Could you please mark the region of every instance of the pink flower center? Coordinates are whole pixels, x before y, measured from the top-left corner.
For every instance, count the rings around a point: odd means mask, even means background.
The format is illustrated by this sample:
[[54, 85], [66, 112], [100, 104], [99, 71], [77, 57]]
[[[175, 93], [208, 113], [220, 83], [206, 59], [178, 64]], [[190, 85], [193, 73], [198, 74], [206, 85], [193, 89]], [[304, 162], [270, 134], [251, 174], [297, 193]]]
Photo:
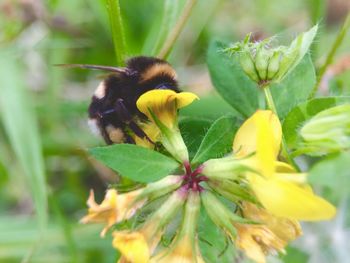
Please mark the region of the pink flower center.
[[199, 191], [199, 192], [203, 190], [203, 187], [199, 185], [202, 181], [206, 181], [209, 179], [205, 176], [199, 174], [203, 171], [203, 166], [201, 165], [196, 168], [197, 169], [192, 170], [191, 166], [189, 162], [185, 162], [184, 165], [185, 171], [186, 171], [184, 175], [183, 176], [183, 185], [187, 187], [187, 189], [191, 189], [194, 191]]

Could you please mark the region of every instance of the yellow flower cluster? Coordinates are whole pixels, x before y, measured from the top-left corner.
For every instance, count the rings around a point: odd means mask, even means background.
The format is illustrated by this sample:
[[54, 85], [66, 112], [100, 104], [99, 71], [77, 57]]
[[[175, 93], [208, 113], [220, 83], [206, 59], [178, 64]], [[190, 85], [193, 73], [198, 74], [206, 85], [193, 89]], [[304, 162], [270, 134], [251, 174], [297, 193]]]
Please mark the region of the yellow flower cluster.
[[[192, 171], [189, 160], [187, 149], [183, 141], [177, 125], [177, 110], [193, 102], [198, 97], [191, 93], [178, 93], [168, 90], [153, 90], [142, 95], [137, 103], [138, 108], [147, 116], [150, 122], [144, 128], [149, 137], [162, 143], [165, 149], [176, 159], [183, 164], [183, 174], [168, 176], [157, 182], [149, 184], [145, 187], [128, 193], [118, 194], [115, 189], [108, 190], [101, 204], [96, 204], [92, 191], [88, 200], [89, 212], [81, 221], [85, 223], [95, 222], [107, 224], [101, 233], [102, 237], [113, 225], [133, 217], [139, 209], [160, 196], [164, 198], [161, 206], [148, 216], [147, 220], [133, 229], [113, 232], [113, 245], [122, 255], [119, 262], [143, 263], [148, 262], [204, 262], [199, 249], [197, 227], [200, 208], [202, 204], [208, 215], [247, 256], [258, 263], [265, 263], [266, 255], [284, 251], [287, 244], [302, 234], [299, 220], [313, 221], [330, 219], [335, 216], [336, 210], [330, 203], [314, 194], [310, 186], [305, 183], [307, 174], [296, 172], [292, 166], [278, 159], [282, 137], [282, 131], [279, 119], [271, 110], [259, 110], [242, 124], [234, 139], [232, 153], [222, 158], [208, 160]], [[160, 240], [168, 226], [178, 213], [182, 214], [182, 221], [169, 247], [162, 247]], [[216, 196], [221, 195], [236, 204], [236, 211], [226, 207]], [[137, 141], [144, 146], [147, 142]], [[151, 134], [146, 131], [156, 131]]]

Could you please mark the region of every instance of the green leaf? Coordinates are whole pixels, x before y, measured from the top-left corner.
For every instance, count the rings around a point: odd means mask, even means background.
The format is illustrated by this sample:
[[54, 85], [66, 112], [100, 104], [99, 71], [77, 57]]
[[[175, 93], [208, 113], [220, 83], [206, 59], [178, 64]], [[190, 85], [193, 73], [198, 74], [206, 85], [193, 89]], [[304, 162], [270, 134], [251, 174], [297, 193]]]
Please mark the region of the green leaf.
[[310, 171], [308, 178], [309, 182], [314, 185], [330, 188], [332, 193], [338, 195], [338, 197], [342, 197], [342, 195], [350, 193], [349, 185], [350, 175], [349, 170], [350, 156], [350, 152], [344, 152], [334, 155], [330, 156], [314, 165]]
[[282, 260], [285, 263], [297, 263], [295, 262], [302, 263], [307, 263], [309, 260], [309, 255], [306, 253], [302, 251], [297, 248], [291, 247], [287, 247], [285, 255], [283, 255]]
[[293, 41], [286, 51], [280, 62], [280, 66], [276, 76], [275, 77], [276, 81], [281, 81], [285, 77], [297, 66], [308, 51], [316, 35], [318, 29], [318, 25], [316, 25], [309, 30], [309, 31], [299, 34]]
[[209, 119], [202, 119], [194, 117], [185, 117], [180, 120], [179, 125], [180, 130], [185, 143], [188, 149], [188, 150], [190, 158], [191, 160], [198, 150], [199, 147], [207, 131], [211, 125], [213, 121]]
[[198, 227], [199, 244], [202, 255], [206, 262], [230, 263], [233, 262], [236, 252], [230, 240], [226, 239], [223, 231], [212, 222], [208, 215], [202, 207], [201, 210]]
[[196, 100], [191, 104], [180, 110], [180, 116], [201, 118], [205, 118], [213, 120], [213, 121], [222, 116], [226, 114], [234, 115], [239, 117], [241, 115], [233, 109], [226, 101], [216, 94], [210, 94], [199, 99], [201, 100]]
[[337, 97], [317, 98], [304, 102], [293, 108], [286, 117], [283, 124], [283, 133], [285, 136], [286, 141], [289, 147], [293, 149], [301, 139], [298, 133], [299, 128], [301, 128], [302, 124], [321, 111], [329, 108], [335, 106], [343, 104], [350, 101], [350, 96], [344, 96], [342, 97]]
[[[215, 41], [211, 44], [209, 48], [207, 61], [212, 81], [216, 89], [223, 98], [238, 112], [245, 117], [251, 116], [259, 107], [259, 91], [256, 83], [249, 79], [243, 71], [239, 62], [239, 54], [234, 52], [231, 56], [221, 51], [228, 46], [223, 43]], [[309, 55], [306, 55], [301, 61], [282, 82], [273, 84], [270, 87], [277, 109], [280, 118], [284, 118], [293, 107], [307, 99], [311, 93], [316, 81], [316, 77], [313, 64]]]
[[[1, 59], [0, 64], [1, 93], [0, 100], [0, 117], [11, 146], [27, 178], [28, 184], [31, 189], [37, 215], [40, 230], [43, 231], [46, 226], [47, 218], [47, 195], [45, 173], [41, 144], [37, 120], [33, 107], [31, 99], [26, 89], [24, 81], [22, 77], [24, 73], [15, 54], [17, 54], [18, 50], [12, 50], [8, 52], [4, 49], [0, 54]], [[13, 174], [12, 176], [22, 176], [21, 174], [17, 175]]]
[[306, 101], [311, 93], [316, 82], [316, 78], [315, 71], [310, 55], [306, 55], [301, 61], [283, 81], [277, 84], [273, 84], [270, 88], [278, 113], [279, 117], [283, 119], [293, 107], [304, 101]]
[[130, 144], [117, 144], [111, 146], [92, 148], [89, 151], [95, 158], [122, 175], [134, 181], [145, 183], [156, 181], [168, 175], [180, 165], [176, 161], [157, 152], [146, 148]]
[[122, 66], [124, 65], [124, 61], [126, 54], [126, 46], [124, 32], [123, 24], [121, 15], [120, 6], [119, 0], [105, 0], [110, 22], [115, 52], [117, 63], [117, 65]]
[[230, 56], [222, 51], [222, 50], [228, 47], [224, 43], [217, 41], [213, 41], [209, 47], [207, 57], [207, 62], [212, 82], [214, 86], [221, 96], [238, 112], [244, 117], [248, 117], [252, 115], [258, 107], [258, 89], [256, 83], [249, 79], [242, 69], [239, 60], [239, 56], [237, 53]]
[[229, 116], [230, 117], [223, 117], [214, 122], [208, 131], [203, 140], [197, 152], [192, 161], [192, 163], [201, 163], [209, 159], [214, 158], [218, 158], [222, 156], [228, 152], [232, 149], [232, 144], [234, 135], [238, 128], [237, 119]]

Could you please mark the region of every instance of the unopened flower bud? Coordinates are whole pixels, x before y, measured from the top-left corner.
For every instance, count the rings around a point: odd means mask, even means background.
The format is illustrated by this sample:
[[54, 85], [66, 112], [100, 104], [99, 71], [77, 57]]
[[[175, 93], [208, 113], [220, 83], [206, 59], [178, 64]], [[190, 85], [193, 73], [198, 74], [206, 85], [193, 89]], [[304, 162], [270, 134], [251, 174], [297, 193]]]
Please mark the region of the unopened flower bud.
[[181, 176], [173, 175], [169, 175], [171, 176], [167, 176], [160, 180], [152, 183], [146, 184], [148, 185], [144, 188], [143, 188], [137, 199], [138, 200], [146, 198], [149, 200], [153, 200], [170, 192], [181, 186], [182, 180]]
[[239, 54], [240, 65], [249, 78], [256, 82], [262, 87], [266, 86], [266, 82], [273, 82], [277, 83], [280, 82], [297, 66], [308, 51], [315, 37], [318, 27], [317, 25], [308, 31], [302, 33], [295, 38], [289, 46], [279, 46], [272, 48], [267, 47], [271, 45], [271, 39], [266, 39], [261, 42], [250, 42], [250, 35], [247, 35], [244, 41], [236, 43], [225, 49], [225, 52], [232, 54]]
[[242, 159], [237, 159], [232, 156], [227, 157], [215, 159], [211, 159], [203, 163], [203, 168], [201, 174], [205, 175], [206, 176], [210, 179], [214, 178], [221, 179], [236, 179], [239, 175], [242, 172], [246, 171], [250, 169], [248, 165], [247, 167], [247, 162], [248, 158]]
[[255, 68], [255, 66], [251, 55], [249, 51], [248, 50], [240, 53], [239, 57], [240, 61], [240, 66], [241, 64], [242, 68], [249, 78], [256, 82], [259, 82], [259, 77]]
[[270, 58], [269, 62], [267, 75], [267, 79], [270, 80], [275, 76], [278, 71], [281, 57], [281, 51], [277, 51], [277, 49]]
[[325, 152], [331, 152], [338, 151], [344, 149], [350, 148], [350, 104], [346, 104], [334, 107], [333, 107], [320, 112], [312, 118], [304, 125], [300, 131], [301, 135], [304, 140], [305, 147], [314, 148], [315, 152], [319, 151], [321, 154]]
[[233, 239], [236, 237], [236, 231], [233, 223], [252, 223], [252, 221], [243, 218], [237, 215], [232, 212], [223, 204], [219, 201], [217, 197], [213, 194], [208, 191], [203, 191], [201, 194], [201, 199], [204, 207], [211, 220], [218, 226], [221, 228]]
[[266, 80], [267, 76], [268, 65], [270, 57], [270, 52], [262, 46], [261, 46], [257, 48], [255, 60], [255, 66], [261, 81]]
[[207, 182], [210, 187], [216, 192], [217, 192], [223, 196], [227, 199], [233, 202], [236, 202], [244, 200], [254, 203], [258, 203], [255, 197], [248, 187], [240, 183], [237, 183], [230, 180], [218, 180], [214, 179]]

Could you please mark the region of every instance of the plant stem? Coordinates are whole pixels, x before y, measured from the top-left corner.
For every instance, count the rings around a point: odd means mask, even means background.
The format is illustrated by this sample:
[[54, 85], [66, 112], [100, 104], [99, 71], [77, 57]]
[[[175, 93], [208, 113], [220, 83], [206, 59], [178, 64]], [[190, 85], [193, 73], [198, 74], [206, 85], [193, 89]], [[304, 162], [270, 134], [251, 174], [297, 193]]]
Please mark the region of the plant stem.
[[[286, 160], [298, 171], [300, 171], [300, 169], [293, 159], [290, 155], [285, 138], [283, 132], [282, 134], [282, 153]], [[277, 116], [278, 118], [278, 114], [277, 109], [274, 102], [269, 86], [266, 86], [262, 87], [264, 91], [266, 101], [269, 109], [273, 111]]]
[[310, 96], [310, 98], [314, 97], [316, 93], [324, 75], [325, 74], [328, 67], [333, 61], [336, 52], [339, 47], [344, 39], [345, 36], [350, 27], [350, 12], [349, 12], [342, 27], [337, 36], [331, 48], [331, 49], [326, 58], [326, 60], [320, 69], [316, 83]]
[[158, 54], [160, 50], [168, 35], [168, 32], [170, 32], [177, 19], [177, 16], [179, 7], [179, 1], [169, 0], [164, 0], [163, 14], [162, 15], [161, 24], [158, 30], [158, 33], [157, 40], [152, 39], [152, 43], [156, 42], [155, 43], [152, 50], [151, 54], [154, 55]]
[[113, 40], [116, 58], [117, 65], [119, 66], [123, 66], [124, 64], [124, 60], [126, 53], [126, 45], [125, 40], [124, 31], [121, 14], [119, 0], [106, 0], [107, 5], [107, 9], [109, 17]]
[[190, 15], [195, 3], [196, 3], [196, 0], [188, 0], [181, 15], [179, 19], [172, 30], [169, 34], [161, 50], [158, 55], [158, 57], [162, 59], [166, 59], [170, 53], [174, 44], [177, 39]]

